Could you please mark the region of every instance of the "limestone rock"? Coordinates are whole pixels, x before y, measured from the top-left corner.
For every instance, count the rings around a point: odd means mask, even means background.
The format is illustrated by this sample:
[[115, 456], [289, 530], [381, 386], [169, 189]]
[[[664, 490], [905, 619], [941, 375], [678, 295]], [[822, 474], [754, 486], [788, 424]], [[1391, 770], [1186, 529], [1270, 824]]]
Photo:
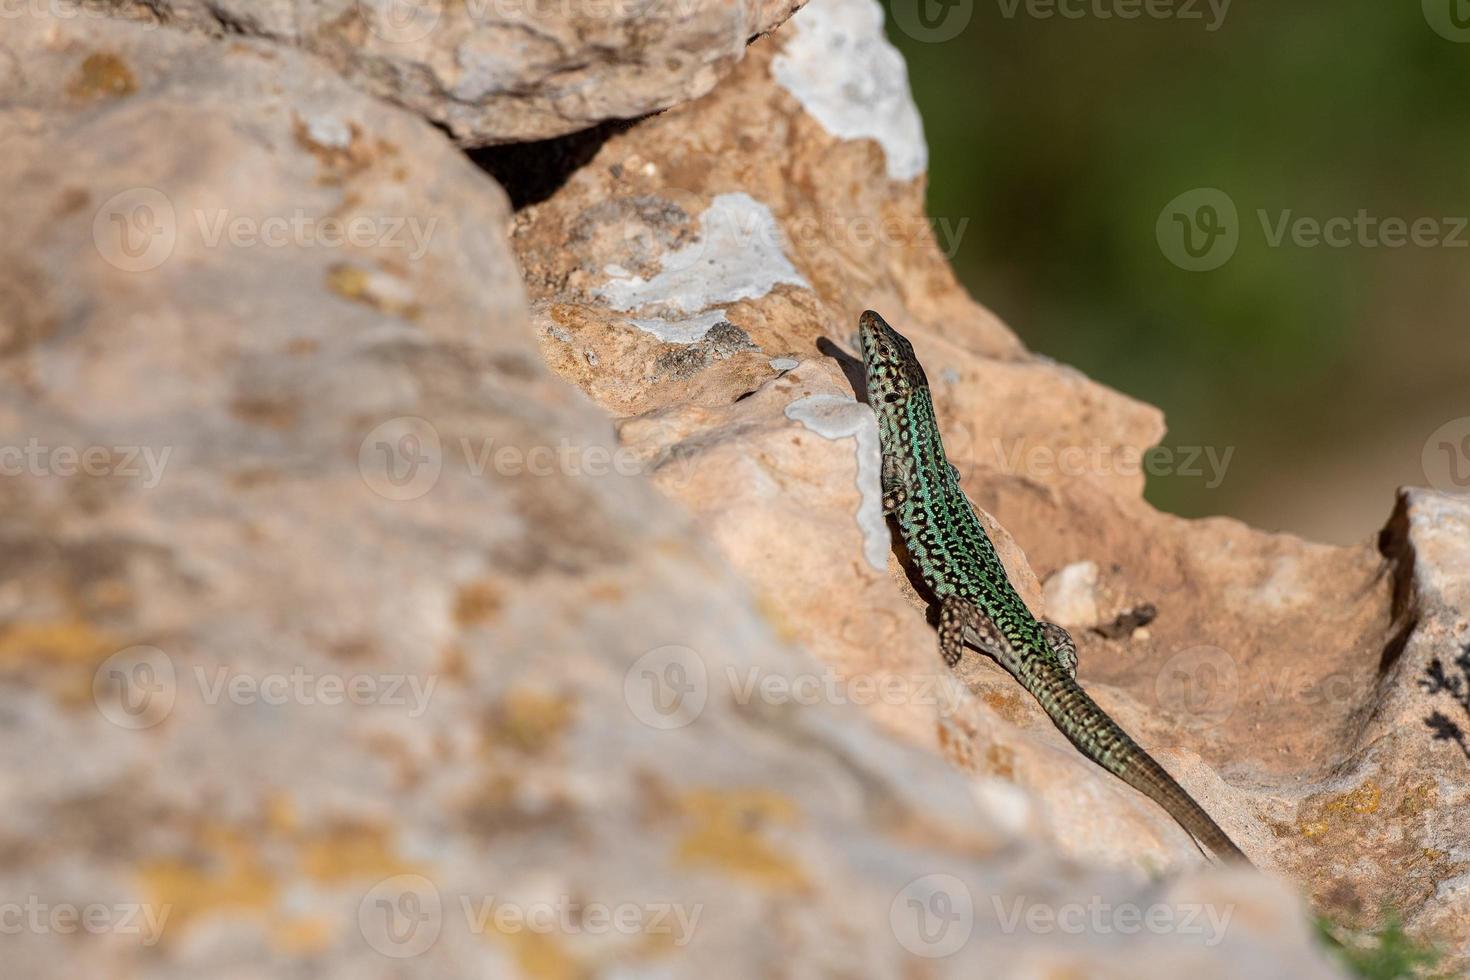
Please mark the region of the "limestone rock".
[[167, 24], [264, 38], [305, 49], [323, 58], [357, 87], [403, 104], [446, 127], [467, 146], [558, 136], [608, 120], [638, 117], [704, 94], [741, 59], [748, 40], [779, 25], [799, 4], [799, 0], [768, 0], [737, 4], [714, 0], [681, 0], [677, 3], [507, 3], [488, 0], [148, 0]]
[[[880, 732], [860, 706], [798, 696], [826, 672], [651, 486], [642, 457], [615, 442], [609, 422], [538, 362], [511, 253], [504, 195], [422, 118], [363, 95], [313, 60], [281, 47], [125, 23], [18, 20], [0, 42], [0, 65], [23, 66], [0, 102], [7, 233], [0, 245], [1, 372], [0, 713], [6, 720], [0, 783], [0, 888], [6, 898], [6, 970], [22, 976], [275, 976], [924, 975], [1106, 970], [1136, 976], [1266, 974], [1331, 977], [1290, 894], [1253, 876], [1181, 876], [1163, 884], [1057, 861], [1028, 830], [1028, 800], [1002, 779], [970, 783], [937, 758]], [[735, 364], [745, 345], [715, 337]]]
[[[1297, 882], [1328, 917], [1367, 926], [1391, 907], [1459, 965], [1470, 959], [1463, 881], [1470, 835], [1457, 820], [1469, 775], [1464, 741], [1433, 716], [1426, 690], [1435, 655], [1451, 682], [1465, 630], [1463, 501], [1420, 492], [1405, 498], [1383, 539], [1337, 548], [1252, 530], [1231, 519], [1187, 521], [1156, 512], [1142, 500], [1142, 456], [1163, 434], [1160, 413], [1025, 350], [1012, 333], [956, 286], [923, 210], [916, 129], [885, 99], [899, 87], [882, 57], [868, 87], [836, 49], [882, 48], [872, 5], [855, 0], [813, 0], [708, 96], [610, 135], [556, 193], [519, 211], [513, 241], [524, 268], [541, 349], [548, 363], [617, 417], [623, 441], [652, 463], [655, 482], [692, 513], [792, 637], [843, 677], [888, 680], [904, 694], [871, 709], [889, 730], [947, 757], [984, 785], [997, 779], [1024, 787], [1037, 804], [1032, 827], [1062, 852], [1084, 860], [1179, 870], [1201, 861], [1189, 838], [1160, 809], [1082, 759], [1007, 675], [983, 660], [963, 665], [960, 696], [919, 695], [916, 679], [941, 670], [927, 608], [896, 561], [874, 563], [882, 531], [872, 512], [874, 448], [863, 427], [853, 333], [859, 311], [874, 307], [909, 336], [929, 370], [948, 450], [974, 503], [1015, 537], [1007, 563], [1036, 611], [1047, 612], [1029, 568], [1045, 579], [1079, 563], [1097, 569], [1076, 628], [1084, 685], [1214, 814], [1261, 866]], [[854, 122], [866, 98], [885, 105], [860, 128]], [[1457, 710], [1449, 687], [1435, 695], [1447, 717]]]

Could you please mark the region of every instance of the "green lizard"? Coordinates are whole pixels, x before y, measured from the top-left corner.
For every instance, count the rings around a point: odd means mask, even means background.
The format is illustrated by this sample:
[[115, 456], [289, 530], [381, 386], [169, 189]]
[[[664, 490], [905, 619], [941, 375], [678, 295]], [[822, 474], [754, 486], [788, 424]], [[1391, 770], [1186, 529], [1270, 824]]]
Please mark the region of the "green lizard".
[[882, 459], [881, 478], [884, 513], [894, 517], [912, 562], [940, 605], [938, 644], [948, 666], [956, 666], [966, 644], [993, 658], [1035, 697], [1058, 728], [1089, 758], [1160, 804], [1173, 818], [1218, 857], [1250, 862], [1230, 838], [1186, 791], [1082, 690], [1076, 680], [1076, 646], [1061, 626], [1036, 619], [1015, 591], [993, 546], [975, 514], [944, 451], [927, 379], [908, 341], [871, 310], [860, 317], [859, 328], [869, 403], [877, 415]]

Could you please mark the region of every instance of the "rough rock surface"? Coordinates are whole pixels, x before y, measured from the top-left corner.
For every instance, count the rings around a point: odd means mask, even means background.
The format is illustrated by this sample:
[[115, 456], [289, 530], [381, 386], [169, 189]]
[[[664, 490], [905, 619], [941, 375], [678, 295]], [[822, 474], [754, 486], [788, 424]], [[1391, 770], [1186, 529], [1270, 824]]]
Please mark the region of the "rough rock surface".
[[1470, 832], [1462, 820], [1470, 758], [1463, 727], [1470, 662], [1452, 663], [1469, 642], [1470, 502], [1419, 491], [1404, 495], [1385, 533], [1356, 547], [1327, 547], [1217, 519], [1185, 522], [1144, 504], [1139, 457], [1163, 435], [1160, 414], [1025, 350], [1005, 327], [963, 295], [946, 266], [922, 208], [922, 187], [903, 162], [923, 157], [902, 114], [876, 112], [865, 132], [842, 123], [902, 83], [835, 53], [882, 45], [876, 7], [861, 0], [813, 0], [708, 96], [612, 134], [554, 195], [519, 211], [515, 237], [546, 362], [621, 419], [619, 435], [652, 464], [655, 482], [692, 512], [791, 637], [846, 680], [881, 678], [902, 694], [871, 706], [888, 728], [984, 779], [1021, 784], [1038, 802], [1036, 824], [1057, 849], [1082, 859], [1153, 868], [1194, 866], [1201, 857], [1163, 811], [1077, 756], [1025, 693], [989, 662], [966, 663], [961, 695], [927, 693], [920, 679], [940, 668], [929, 613], [894, 558], [875, 566], [876, 448], [864, 425], [850, 339], [860, 310], [877, 308], [911, 337], [931, 376], [949, 450], [973, 500], [1021, 544], [1003, 550], [1029, 601], [1042, 608], [1034, 568], [1074, 621], [1084, 684], [1200, 799], [1262, 867], [1294, 881], [1330, 919], [1367, 926], [1396, 909], [1416, 937], [1440, 945], [1454, 965], [1470, 961]]
[[[509, 248], [504, 194], [425, 120], [365, 95], [291, 48], [123, 23], [19, 20], [0, 41], [7, 234], [0, 243], [0, 493], [0, 717], [0, 874], [7, 972], [27, 976], [310, 976], [905, 975], [1331, 976], [1293, 896], [1249, 874], [1186, 874], [1163, 881], [1061, 861], [1029, 827], [1030, 802], [1005, 777], [973, 778], [870, 724], [861, 706], [786, 696], [829, 667], [788, 641], [809, 624], [750, 591], [644, 478], [666, 483], [669, 466], [616, 443], [608, 420], [540, 364]], [[826, 435], [861, 415], [810, 402], [795, 422], [767, 384], [744, 458], [815, 427], [786, 465], [831, 481], [790, 506], [842, 499], [811, 539], [862, 553], [850, 518], [852, 454]], [[834, 376], [814, 360], [780, 384], [843, 395]], [[865, 591], [842, 599], [861, 630], [887, 581], [872, 568]], [[911, 609], [886, 600], [912, 665], [923, 664]], [[745, 341], [729, 332], [704, 341], [711, 357], [749, 358]], [[779, 569], [792, 554], [761, 524]], [[834, 561], [809, 555], [816, 580]]]
[[538, 139], [574, 132], [606, 120], [640, 117], [705, 93], [741, 59], [748, 40], [781, 24], [799, 5], [799, 0], [762, 0], [732, 4], [726, 0], [597, 0], [575, 3], [490, 0], [141, 0], [167, 24], [208, 31], [261, 37], [304, 48], [323, 58], [357, 86], [410, 107], [449, 129], [465, 146]]

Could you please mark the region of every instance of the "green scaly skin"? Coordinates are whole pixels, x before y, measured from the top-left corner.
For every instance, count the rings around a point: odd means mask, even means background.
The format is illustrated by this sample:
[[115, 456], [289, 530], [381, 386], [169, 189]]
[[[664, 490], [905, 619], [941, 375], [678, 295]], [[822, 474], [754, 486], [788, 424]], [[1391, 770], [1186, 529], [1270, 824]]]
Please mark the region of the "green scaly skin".
[[896, 521], [911, 560], [940, 605], [940, 647], [949, 666], [957, 664], [967, 644], [991, 656], [1034, 696], [1057, 727], [1089, 758], [1160, 804], [1173, 818], [1218, 857], [1250, 863], [1233, 841], [1183, 788], [1083, 691], [1075, 679], [1075, 648], [1064, 629], [1036, 619], [1015, 591], [991, 542], [975, 514], [944, 451], [927, 379], [909, 343], [873, 311], [861, 315], [859, 326], [869, 402], [879, 420], [884, 508]]

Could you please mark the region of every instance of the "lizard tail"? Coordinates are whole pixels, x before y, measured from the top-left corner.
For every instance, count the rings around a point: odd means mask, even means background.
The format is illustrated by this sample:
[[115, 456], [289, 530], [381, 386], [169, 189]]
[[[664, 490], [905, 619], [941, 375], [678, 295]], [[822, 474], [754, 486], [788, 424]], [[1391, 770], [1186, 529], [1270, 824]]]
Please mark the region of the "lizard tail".
[[1158, 803], [1186, 830], [1218, 859], [1254, 865], [1229, 836], [1171, 775], [1140, 746], [1057, 665], [1042, 664], [1025, 684], [1060, 730], [1088, 757]]

